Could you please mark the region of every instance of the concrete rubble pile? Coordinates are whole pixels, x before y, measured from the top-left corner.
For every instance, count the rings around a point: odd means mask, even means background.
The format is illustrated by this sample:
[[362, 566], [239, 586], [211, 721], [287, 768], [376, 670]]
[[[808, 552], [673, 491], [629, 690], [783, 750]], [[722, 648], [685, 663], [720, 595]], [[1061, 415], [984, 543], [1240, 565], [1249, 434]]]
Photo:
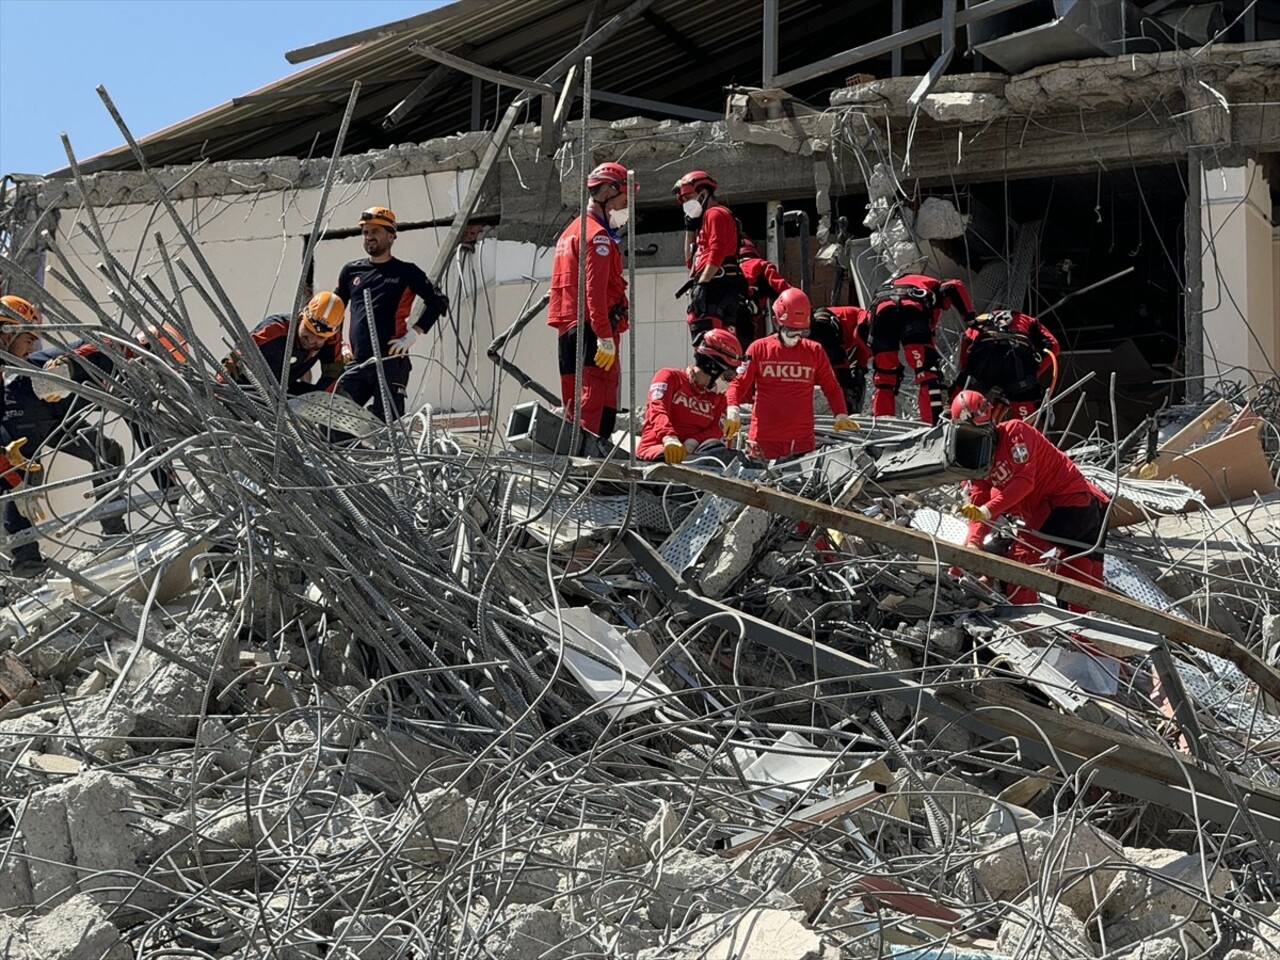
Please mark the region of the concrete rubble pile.
[[[1127, 492], [1139, 513], [1111, 549], [1113, 587], [1233, 636], [1230, 659], [1133, 625], [1055, 607], [1001, 607], [986, 582], [946, 575], [946, 561], [894, 546], [893, 531], [954, 541], [954, 477], [901, 484], [864, 452], [912, 433], [905, 422], [865, 423], [862, 454], [831, 445], [796, 468], [712, 477], [689, 467], [627, 468], [624, 454], [599, 462], [488, 448], [432, 427], [430, 416], [339, 446], [273, 393], [215, 381], [213, 358], [198, 347], [185, 365], [145, 356], [121, 371], [119, 393], [98, 398], [109, 412], [139, 419], [154, 446], [121, 475], [119, 495], [131, 497], [131, 537], [81, 550], [47, 581], [10, 592], [4, 617], [0, 745], [4, 761], [0, 941], [7, 957], [495, 957], [777, 958], [948, 957], [1268, 958], [1276, 952], [1280, 709], [1266, 684], [1278, 652], [1275, 545], [1260, 525], [1219, 556], [1230, 515], [1271, 509], [1272, 498], [1230, 503], [1204, 539], [1169, 548], [1153, 514], [1199, 498], [1178, 481], [1124, 477], [1130, 455], [1098, 440], [1079, 454]], [[884, 535], [854, 535], [759, 506], [760, 491], [871, 524]], [[125, 335], [146, 319], [183, 323], [177, 305], [124, 299], [124, 323], [103, 315], [105, 332]], [[177, 468], [181, 495], [162, 501], [139, 492], [158, 459]], [[1280, 410], [1263, 395], [1249, 410], [1258, 436], [1275, 437]], [[55, 541], [81, 526], [82, 516], [47, 520], [40, 531]], [[1233, 423], [1245, 407], [1225, 397]]]

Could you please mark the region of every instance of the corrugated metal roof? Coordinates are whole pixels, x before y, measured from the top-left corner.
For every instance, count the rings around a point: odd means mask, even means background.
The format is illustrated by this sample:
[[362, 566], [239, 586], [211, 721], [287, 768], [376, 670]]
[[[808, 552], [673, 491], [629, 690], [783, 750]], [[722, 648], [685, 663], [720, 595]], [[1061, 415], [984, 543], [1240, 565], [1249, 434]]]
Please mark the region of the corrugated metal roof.
[[[461, 0], [413, 19], [413, 25], [396, 29], [393, 35], [363, 42], [272, 84], [201, 113], [140, 140], [150, 163], [157, 165], [188, 163], [203, 158], [217, 160], [329, 154], [354, 80], [363, 87], [344, 149], [350, 154], [400, 143], [419, 142], [472, 129], [472, 78], [454, 70], [394, 128], [383, 129], [382, 119], [437, 66], [408, 48], [420, 40], [474, 62], [532, 79], [578, 45], [595, 0]], [[593, 84], [595, 89], [721, 113], [726, 84], [759, 85], [761, 78], [762, 3], [758, 0], [659, 0], [593, 55]], [[779, 0], [779, 69], [784, 70], [820, 59], [890, 31], [890, 0]], [[515, 91], [485, 82], [482, 97], [482, 126], [492, 125]], [[88, 171], [137, 168], [130, 153], [122, 146], [83, 163]], [[824, 106], [826, 90], [841, 84], [842, 73], [791, 91]], [[645, 112], [634, 107], [593, 103], [594, 116], [613, 118]], [[604, 0], [600, 23], [624, 9], [631, 0]], [[908, 18], [931, 19], [927, 4], [908, 4]], [[917, 47], [914, 58], [926, 66], [934, 53]], [[887, 73], [885, 66], [874, 61], [857, 67]]]

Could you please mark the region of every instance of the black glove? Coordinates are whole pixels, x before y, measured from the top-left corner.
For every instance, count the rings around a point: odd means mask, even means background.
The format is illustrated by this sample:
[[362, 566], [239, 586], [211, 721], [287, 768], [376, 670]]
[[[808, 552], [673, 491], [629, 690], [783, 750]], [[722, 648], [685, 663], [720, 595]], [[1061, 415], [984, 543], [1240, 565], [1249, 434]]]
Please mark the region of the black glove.
[[707, 315], [707, 284], [701, 283], [695, 283], [692, 289], [690, 305], [690, 310], [695, 317], [702, 317]]
[[686, 216], [684, 219], [684, 227], [685, 231], [695, 233], [699, 232], [702, 221], [702, 218], [693, 219]]
[[615, 305], [610, 309], [609, 318], [612, 327], [616, 331], [623, 322], [629, 322], [629, 307], [625, 304], [620, 303]]

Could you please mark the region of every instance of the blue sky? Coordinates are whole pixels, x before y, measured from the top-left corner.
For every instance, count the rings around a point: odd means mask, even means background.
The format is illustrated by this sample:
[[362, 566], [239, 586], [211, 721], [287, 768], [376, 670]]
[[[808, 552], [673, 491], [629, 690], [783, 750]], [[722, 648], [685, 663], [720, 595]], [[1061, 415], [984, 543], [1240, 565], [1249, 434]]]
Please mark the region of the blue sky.
[[103, 83], [136, 137], [150, 133], [320, 61], [293, 66], [284, 59], [285, 51], [413, 15], [443, 4], [439, 0], [69, 0], [0, 0], [0, 173], [46, 173], [67, 165], [59, 134], [68, 133], [77, 157], [83, 159], [123, 143], [94, 88]]

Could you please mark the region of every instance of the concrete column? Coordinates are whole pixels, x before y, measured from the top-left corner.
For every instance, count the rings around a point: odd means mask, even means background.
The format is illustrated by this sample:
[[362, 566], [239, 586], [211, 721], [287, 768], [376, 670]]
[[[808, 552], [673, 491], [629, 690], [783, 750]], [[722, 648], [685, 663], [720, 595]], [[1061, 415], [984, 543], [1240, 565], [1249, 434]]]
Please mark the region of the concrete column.
[[1251, 383], [1280, 375], [1280, 312], [1277, 308], [1278, 290], [1277, 257], [1270, 218], [1270, 196], [1265, 167], [1250, 157], [1238, 165], [1213, 167], [1205, 156], [1201, 174], [1201, 260], [1203, 291], [1203, 345], [1206, 385], [1212, 385], [1218, 378]]

